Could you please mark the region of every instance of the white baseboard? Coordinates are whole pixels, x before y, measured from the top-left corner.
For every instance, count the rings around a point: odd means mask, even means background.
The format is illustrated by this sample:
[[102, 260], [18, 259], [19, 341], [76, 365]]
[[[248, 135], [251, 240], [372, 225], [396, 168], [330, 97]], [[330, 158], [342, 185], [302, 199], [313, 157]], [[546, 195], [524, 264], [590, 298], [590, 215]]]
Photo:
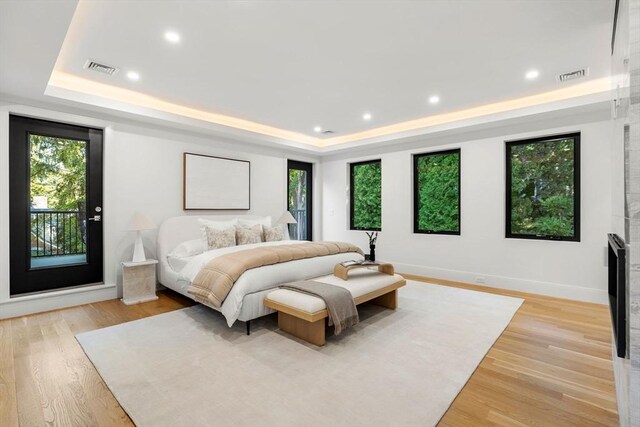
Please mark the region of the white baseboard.
[[[561, 298], [604, 304], [608, 304], [608, 295], [606, 290], [588, 288], [572, 285], [521, 279], [489, 275], [482, 273], [477, 273], [443, 269], [426, 266], [416, 265], [389, 261], [393, 263], [397, 272], [441, 279], [461, 282], [483, 286], [512, 290]], [[478, 283], [475, 279], [482, 276], [486, 281], [483, 283]]]
[[5, 301], [0, 301], [0, 319], [16, 317], [35, 313], [47, 311], [118, 298], [117, 289], [116, 284], [101, 284], [97, 285], [51, 292], [16, 297]]

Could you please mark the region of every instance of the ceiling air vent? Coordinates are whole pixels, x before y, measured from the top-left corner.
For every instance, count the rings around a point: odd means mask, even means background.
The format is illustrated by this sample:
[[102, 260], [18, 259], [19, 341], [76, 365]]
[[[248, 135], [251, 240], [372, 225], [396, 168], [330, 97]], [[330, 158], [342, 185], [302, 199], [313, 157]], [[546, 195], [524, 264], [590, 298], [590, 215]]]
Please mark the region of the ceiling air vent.
[[96, 71], [105, 74], [109, 75], [113, 75], [117, 73], [118, 69], [114, 67], [108, 65], [102, 64], [92, 60], [87, 60], [84, 66], [85, 69]]
[[321, 133], [324, 135], [330, 135], [334, 134], [334, 131], [330, 130], [326, 130]]
[[562, 74], [561, 74], [557, 76], [557, 80], [560, 82], [564, 82], [577, 79], [588, 76], [589, 74], [589, 68], [584, 68], [586, 69], [582, 69]]

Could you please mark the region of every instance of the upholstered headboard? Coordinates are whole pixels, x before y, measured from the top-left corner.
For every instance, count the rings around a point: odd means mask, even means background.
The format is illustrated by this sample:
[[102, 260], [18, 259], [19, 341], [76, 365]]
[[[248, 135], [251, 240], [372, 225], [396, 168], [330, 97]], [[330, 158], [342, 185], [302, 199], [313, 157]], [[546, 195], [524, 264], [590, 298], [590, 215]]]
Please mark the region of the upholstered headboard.
[[158, 230], [157, 243], [157, 254], [159, 262], [160, 278], [159, 276], [160, 283], [163, 283], [165, 271], [170, 268], [167, 261], [167, 255], [177, 246], [184, 241], [196, 239], [201, 237], [200, 225], [197, 219], [201, 218], [220, 221], [229, 220], [236, 218], [251, 219], [264, 218], [256, 215], [184, 215], [169, 218], [162, 222]]

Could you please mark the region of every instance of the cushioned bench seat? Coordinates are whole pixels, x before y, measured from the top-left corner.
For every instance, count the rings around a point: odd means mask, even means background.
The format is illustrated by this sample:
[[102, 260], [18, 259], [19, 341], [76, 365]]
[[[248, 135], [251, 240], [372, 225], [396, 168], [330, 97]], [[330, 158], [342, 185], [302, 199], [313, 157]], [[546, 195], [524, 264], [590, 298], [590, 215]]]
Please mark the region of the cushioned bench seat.
[[[287, 289], [278, 289], [271, 292], [265, 297], [264, 304], [268, 307], [278, 311], [278, 321], [280, 329], [306, 341], [319, 345], [325, 345], [325, 320], [328, 316], [325, 303], [321, 298]], [[350, 291], [356, 305], [369, 301], [382, 306], [393, 309], [397, 308], [397, 289], [405, 285], [405, 281], [402, 276], [395, 274], [391, 275], [378, 272], [377, 270], [362, 269], [350, 272], [348, 280], [343, 280], [333, 275], [322, 276], [311, 280], [343, 287]]]

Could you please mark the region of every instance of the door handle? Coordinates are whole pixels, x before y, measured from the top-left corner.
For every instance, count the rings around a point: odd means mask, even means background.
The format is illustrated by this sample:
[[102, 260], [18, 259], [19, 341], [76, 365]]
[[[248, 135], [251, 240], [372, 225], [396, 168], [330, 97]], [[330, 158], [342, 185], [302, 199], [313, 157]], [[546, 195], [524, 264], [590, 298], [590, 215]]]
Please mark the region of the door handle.
[[94, 217], [86, 218], [90, 221], [100, 222], [101, 220], [101, 215], [95, 215]]

